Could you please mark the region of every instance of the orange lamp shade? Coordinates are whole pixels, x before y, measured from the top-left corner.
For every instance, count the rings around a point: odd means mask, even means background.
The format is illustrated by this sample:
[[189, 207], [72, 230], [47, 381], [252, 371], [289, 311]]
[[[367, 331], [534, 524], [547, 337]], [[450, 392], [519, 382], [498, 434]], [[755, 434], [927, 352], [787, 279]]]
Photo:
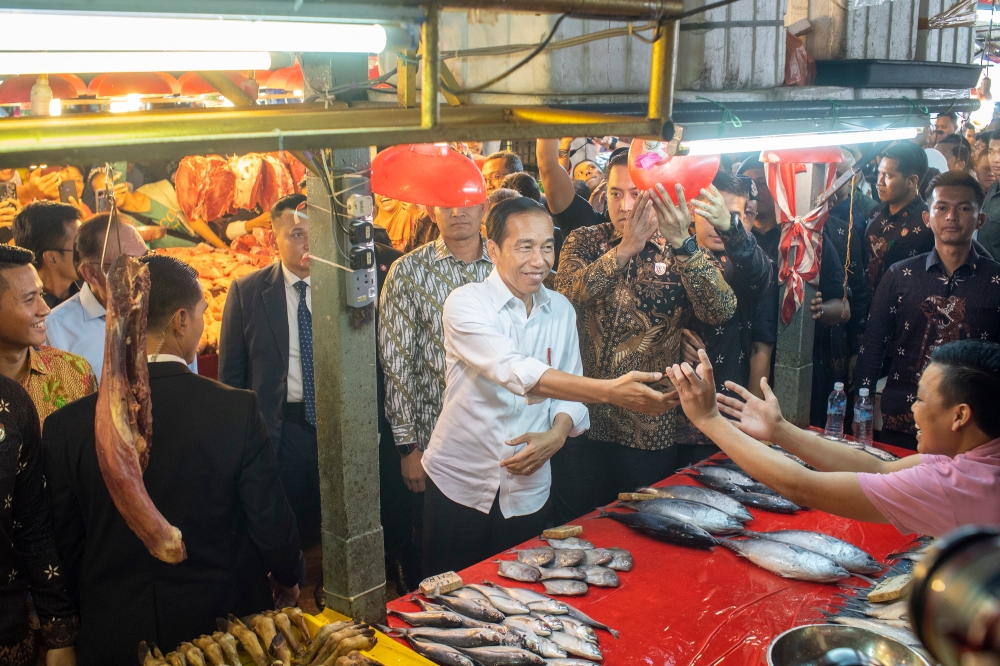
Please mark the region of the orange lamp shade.
[[[217, 94], [217, 90], [196, 72], [187, 72], [179, 77], [178, 81], [182, 95], [189, 96]], [[256, 100], [258, 92], [258, 85], [256, 81], [245, 76], [238, 72], [224, 72], [227, 77], [242, 88], [247, 94]]]
[[393, 146], [382, 151], [371, 161], [371, 188], [376, 193], [396, 200], [428, 206], [451, 207], [467, 207], [483, 203], [486, 198], [485, 182], [481, 172], [473, 161], [449, 148], [446, 144], [408, 144]]
[[266, 88], [271, 89], [280, 89], [290, 92], [296, 90], [303, 90], [304, 86], [304, 81], [302, 72], [298, 62], [294, 66], [277, 70], [271, 73], [267, 81]]
[[661, 184], [670, 195], [674, 203], [678, 203], [675, 187], [678, 183], [683, 187], [685, 199], [689, 200], [697, 197], [702, 189], [710, 185], [718, 171], [721, 159], [721, 155], [691, 156], [670, 156], [665, 153], [666, 144], [661, 142], [649, 142], [635, 138], [631, 143], [628, 155], [629, 172], [636, 187], [642, 190], [650, 190], [657, 184]]
[[839, 146], [825, 146], [823, 147], [812, 147], [771, 151], [761, 151], [760, 160], [765, 163], [805, 164], [816, 163], [843, 163], [843, 152]]
[[[30, 103], [30, 92], [37, 80], [37, 75], [21, 75], [5, 79], [0, 85], [0, 104], [25, 104]], [[86, 94], [86, 87], [78, 77], [71, 75], [56, 75], [49, 75], [49, 85], [52, 91], [53, 98], [60, 99], [75, 99], [81, 94], [77, 84], [83, 89], [83, 94]]]
[[95, 89], [94, 84], [97, 78], [91, 82], [91, 91], [96, 93], [97, 97], [122, 97], [130, 94], [151, 95], [171, 95], [180, 94], [180, 83], [170, 74], [159, 72], [143, 72], [141, 73], [112, 73], [104, 74]]

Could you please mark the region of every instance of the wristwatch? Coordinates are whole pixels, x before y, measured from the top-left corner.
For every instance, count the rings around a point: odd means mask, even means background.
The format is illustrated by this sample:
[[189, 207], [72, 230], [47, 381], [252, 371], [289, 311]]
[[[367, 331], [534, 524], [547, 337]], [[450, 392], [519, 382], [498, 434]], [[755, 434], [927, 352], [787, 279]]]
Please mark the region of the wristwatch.
[[699, 250], [698, 246], [696, 236], [689, 236], [683, 243], [680, 248], [670, 248], [675, 256], [690, 256]]
[[736, 231], [742, 231], [742, 225], [739, 214], [732, 211], [731, 216], [731, 225], [727, 231], [719, 230], [719, 234], [727, 238], [732, 236], [738, 232]]
[[417, 447], [417, 443], [408, 443], [406, 444], [396, 444], [396, 449], [402, 458], [403, 457], [407, 456], [414, 451]]

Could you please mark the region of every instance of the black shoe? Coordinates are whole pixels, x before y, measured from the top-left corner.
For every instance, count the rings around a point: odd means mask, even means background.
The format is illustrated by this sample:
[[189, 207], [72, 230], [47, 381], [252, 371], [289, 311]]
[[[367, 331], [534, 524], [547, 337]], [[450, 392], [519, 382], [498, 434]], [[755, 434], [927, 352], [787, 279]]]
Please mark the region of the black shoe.
[[325, 609], [326, 595], [325, 590], [321, 584], [317, 584], [314, 589], [314, 602], [319, 612], [321, 612]]

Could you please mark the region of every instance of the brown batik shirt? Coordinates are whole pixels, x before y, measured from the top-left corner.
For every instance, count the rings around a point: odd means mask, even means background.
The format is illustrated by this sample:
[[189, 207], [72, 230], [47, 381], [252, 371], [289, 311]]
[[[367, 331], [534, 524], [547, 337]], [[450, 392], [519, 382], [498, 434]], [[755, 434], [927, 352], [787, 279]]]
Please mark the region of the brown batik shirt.
[[[622, 268], [617, 265], [617, 249], [622, 237], [610, 222], [578, 229], [569, 236], [562, 248], [555, 286], [577, 307], [580, 347], [585, 376], [603, 379], [616, 378], [631, 371], [660, 372], [680, 361], [681, 331], [696, 318], [709, 325], [720, 325], [734, 316], [737, 299], [719, 271], [700, 250], [685, 261], [677, 261], [658, 235]], [[589, 405], [591, 420], [590, 438], [648, 450], [664, 449], [675, 443], [675, 415], [673, 410], [658, 416], [648, 416], [613, 405]]]

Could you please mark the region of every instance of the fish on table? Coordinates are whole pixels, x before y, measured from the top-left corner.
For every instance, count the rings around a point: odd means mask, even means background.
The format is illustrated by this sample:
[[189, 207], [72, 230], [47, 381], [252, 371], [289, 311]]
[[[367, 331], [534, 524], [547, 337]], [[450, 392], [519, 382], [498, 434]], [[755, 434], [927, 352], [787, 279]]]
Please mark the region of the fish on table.
[[711, 550], [715, 543], [715, 538], [706, 531], [696, 526], [665, 516], [647, 513], [628, 513], [608, 512], [601, 508], [600, 517], [610, 518], [631, 528], [668, 543], [675, 545], [698, 549]]
[[637, 492], [644, 494], [652, 494], [659, 498], [681, 499], [703, 503], [725, 512], [743, 523], [753, 520], [753, 515], [739, 502], [725, 494], [708, 488], [697, 486], [676, 485], [654, 488], [641, 488]]
[[720, 538], [718, 543], [752, 562], [762, 568], [783, 577], [807, 581], [828, 583], [842, 580], [851, 576], [848, 571], [832, 560], [822, 555], [791, 544], [773, 540], [752, 538], [743, 540]]
[[616, 507], [626, 508], [644, 513], [649, 513], [664, 516], [694, 525], [714, 535], [734, 534], [743, 530], [743, 523], [724, 511], [699, 502], [683, 499], [661, 498], [638, 501], [620, 501], [616, 503]]
[[804, 530], [778, 530], [766, 532], [756, 532], [744, 531], [745, 536], [760, 538], [765, 538], [792, 544], [823, 555], [834, 561], [851, 573], [871, 575], [882, 573], [885, 567], [864, 550], [847, 542], [832, 536], [817, 532]]

